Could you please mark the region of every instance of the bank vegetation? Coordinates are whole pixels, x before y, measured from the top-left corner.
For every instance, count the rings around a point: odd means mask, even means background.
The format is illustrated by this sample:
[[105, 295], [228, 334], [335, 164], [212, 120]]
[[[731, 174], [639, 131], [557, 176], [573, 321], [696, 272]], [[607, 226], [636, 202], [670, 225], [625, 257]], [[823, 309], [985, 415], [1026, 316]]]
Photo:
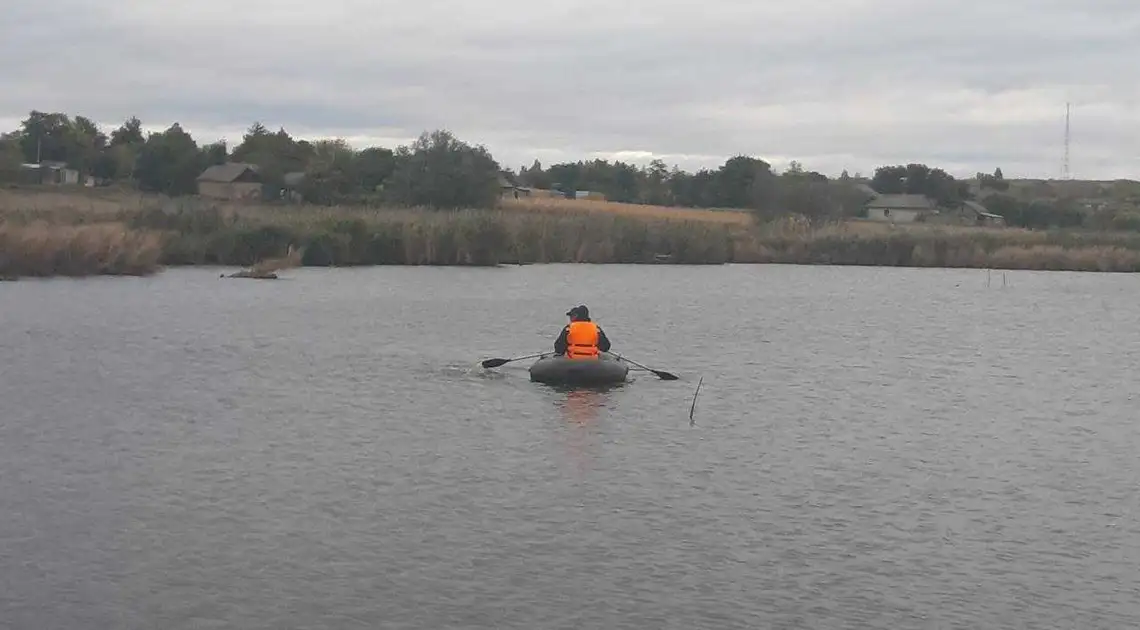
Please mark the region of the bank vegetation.
[[1124, 232], [973, 227], [919, 224], [900, 226], [850, 219], [820, 222], [789, 216], [763, 222], [747, 212], [566, 200], [512, 200], [493, 209], [433, 210], [413, 208], [208, 203], [196, 198], [175, 199], [126, 193], [0, 190], [0, 277], [109, 274], [144, 275], [170, 265], [250, 266], [264, 259], [286, 255], [290, 246], [301, 249], [303, 266], [414, 265], [479, 265], [550, 263], [661, 263], [686, 264], [768, 263], [1140, 272], [1140, 233]]
[[[88, 117], [32, 110], [16, 130], [0, 135], [0, 277], [148, 273], [169, 265], [249, 266], [295, 252], [306, 266], [403, 265], [484, 265], [544, 263], [662, 263], [685, 264], [764, 263], [921, 266], [1132, 271], [1140, 270], [1140, 191], [1135, 182], [1086, 183], [1005, 180], [1000, 168], [964, 181], [924, 164], [883, 165], [868, 177], [845, 173], [832, 179], [792, 161], [781, 173], [756, 156], [730, 156], [718, 167], [686, 172], [658, 161], [642, 166], [598, 160], [504, 169], [484, 146], [465, 143], [444, 129], [424, 133], [406, 146], [356, 148], [339, 139], [306, 141], [255, 122], [235, 147], [221, 142], [202, 144], [176, 122], [162, 132], [145, 132], [136, 117], [107, 132]], [[1005, 217], [1005, 229], [941, 223], [894, 225], [864, 221], [868, 199], [893, 194], [921, 195], [967, 223], [977, 202]]]

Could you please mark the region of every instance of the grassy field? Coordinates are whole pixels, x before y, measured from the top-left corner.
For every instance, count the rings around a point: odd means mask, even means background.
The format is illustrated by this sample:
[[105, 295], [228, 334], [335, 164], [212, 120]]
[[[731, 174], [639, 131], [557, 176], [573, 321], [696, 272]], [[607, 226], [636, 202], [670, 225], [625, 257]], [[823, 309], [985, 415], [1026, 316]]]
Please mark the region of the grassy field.
[[748, 212], [734, 209], [712, 210], [620, 203], [605, 201], [564, 199], [556, 198], [537, 198], [533, 199], [508, 199], [503, 201], [502, 210], [531, 213], [566, 214], [576, 215], [587, 214], [612, 215], [649, 220], [687, 221], [735, 226], [746, 226], [752, 223], [752, 215]]
[[1078, 232], [922, 225], [897, 226], [859, 221], [814, 225], [793, 217], [756, 225], [749, 213], [737, 210], [703, 210], [562, 199], [506, 200], [499, 209], [438, 212], [421, 209], [213, 203], [194, 198], [174, 200], [129, 191], [0, 189], [0, 277], [151, 273], [166, 265], [251, 265], [260, 260], [283, 255], [291, 244], [303, 250], [302, 265], [481, 265], [567, 262], [592, 263], [766, 263], [1116, 271], [1140, 271], [1140, 234], [1125, 232]]

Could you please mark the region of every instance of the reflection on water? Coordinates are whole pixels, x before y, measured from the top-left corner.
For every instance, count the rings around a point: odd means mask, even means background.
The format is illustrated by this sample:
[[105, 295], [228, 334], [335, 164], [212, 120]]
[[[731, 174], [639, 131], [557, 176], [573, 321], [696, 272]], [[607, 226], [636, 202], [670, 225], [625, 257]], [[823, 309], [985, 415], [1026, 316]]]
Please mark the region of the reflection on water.
[[565, 392], [564, 397], [558, 404], [562, 416], [565, 420], [574, 424], [583, 425], [595, 424], [605, 401], [604, 392], [593, 389], [572, 389]]

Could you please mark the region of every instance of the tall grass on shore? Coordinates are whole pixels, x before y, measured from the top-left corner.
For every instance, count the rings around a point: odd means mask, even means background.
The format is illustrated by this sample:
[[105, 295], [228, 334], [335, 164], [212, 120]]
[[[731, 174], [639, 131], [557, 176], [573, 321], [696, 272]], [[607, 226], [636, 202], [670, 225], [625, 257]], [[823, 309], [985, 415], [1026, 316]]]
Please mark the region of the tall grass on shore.
[[747, 242], [736, 249], [744, 256], [738, 262], [768, 263], [977, 268], [1125, 272], [1140, 271], [1140, 235], [1128, 233], [1052, 231], [1034, 231], [1022, 229], [908, 225], [900, 226], [867, 222], [846, 222], [814, 227], [792, 220], [784, 220], [767, 226], [747, 237]]
[[400, 265], [480, 265], [542, 263], [652, 263], [662, 259], [681, 264], [766, 263], [1113, 271], [1140, 271], [1140, 234], [1128, 232], [1039, 231], [940, 225], [893, 225], [862, 221], [837, 222], [821, 225], [793, 217], [756, 224], [746, 212], [726, 210], [701, 210], [561, 199], [511, 199], [499, 209], [440, 212], [422, 209], [231, 204], [130, 196], [118, 207], [106, 193], [75, 196], [54, 192], [41, 198], [25, 193], [0, 195], [0, 275], [73, 275], [152, 272], [159, 265], [211, 264], [246, 267], [286, 253], [291, 245], [303, 252], [303, 266]]
[[29, 276], [148, 275], [159, 269], [159, 261], [163, 253], [162, 238], [153, 231], [135, 230], [119, 223], [99, 223], [83, 225], [63, 225], [36, 222], [24, 225], [0, 224], [0, 276], [10, 278]]
[[530, 214], [491, 210], [469, 210], [450, 212], [362, 208], [299, 208], [243, 207], [226, 212], [216, 208], [184, 209], [154, 208], [122, 217], [134, 228], [162, 231], [167, 237], [164, 264], [203, 264], [250, 265], [262, 258], [281, 255], [290, 244], [304, 246], [304, 266], [407, 265], [484, 265], [540, 263], [653, 263], [659, 255], [668, 255], [673, 262], [716, 265], [732, 259], [732, 231], [729, 226], [681, 220], [652, 221], [616, 215]]

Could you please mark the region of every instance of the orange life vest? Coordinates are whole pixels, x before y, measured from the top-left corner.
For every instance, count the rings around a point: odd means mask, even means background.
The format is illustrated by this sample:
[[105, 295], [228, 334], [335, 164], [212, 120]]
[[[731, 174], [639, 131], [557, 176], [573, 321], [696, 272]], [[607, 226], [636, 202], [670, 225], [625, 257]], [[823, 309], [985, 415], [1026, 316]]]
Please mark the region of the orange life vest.
[[569, 323], [569, 329], [567, 335], [567, 345], [566, 356], [571, 359], [596, 359], [599, 353], [597, 345], [599, 338], [597, 325], [589, 321], [574, 321]]

